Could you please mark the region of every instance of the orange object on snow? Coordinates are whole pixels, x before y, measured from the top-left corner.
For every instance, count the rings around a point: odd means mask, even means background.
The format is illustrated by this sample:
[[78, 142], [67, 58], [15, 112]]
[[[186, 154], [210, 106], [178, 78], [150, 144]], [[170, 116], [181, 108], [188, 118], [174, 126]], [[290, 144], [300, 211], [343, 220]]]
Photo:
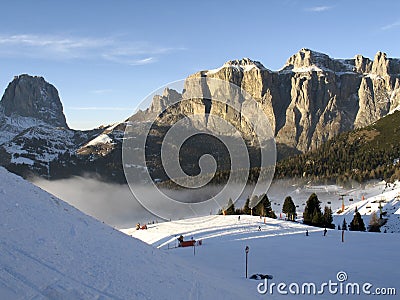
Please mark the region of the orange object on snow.
[[195, 240], [190, 240], [186, 241], [183, 241], [179, 243], [179, 247], [187, 247], [194, 246], [196, 242]]

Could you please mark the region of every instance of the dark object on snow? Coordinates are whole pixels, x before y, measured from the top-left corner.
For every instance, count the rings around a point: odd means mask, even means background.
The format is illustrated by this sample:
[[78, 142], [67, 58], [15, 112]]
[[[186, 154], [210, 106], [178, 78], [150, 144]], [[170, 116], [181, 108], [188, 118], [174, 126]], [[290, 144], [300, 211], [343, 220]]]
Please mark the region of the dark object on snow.
[[249, 279], [259, 280], [268, 279], [272, 279], [273, 277], [272, 275], [266, 274], [254, 274], [250, 276]]
[[177, 239], [179, 243], [183, 242], [184, 238], [183, 235], [180, 235]]
[[195, 246], [196, 242], [195, 240], [190, 240], [186, 241], [183, 241], [179, 243], [179, 247], [188, 247]]
[[327, 233], [327, 229], [325, 227], [324, 231], [324, 235], [325, 237]]
[[191, 240], [185, 241], [184, 242], [184, 238], [183, 235], [180, 235], [177, 239], [179, 243], [178, 246], [179, 247], [184, 247], [195, 246], [196, 242], [196, 240], [194, 240], [192, 236]]
[[307, 229], [306, 232], [306, 236], [309, 236], [309, 233]]

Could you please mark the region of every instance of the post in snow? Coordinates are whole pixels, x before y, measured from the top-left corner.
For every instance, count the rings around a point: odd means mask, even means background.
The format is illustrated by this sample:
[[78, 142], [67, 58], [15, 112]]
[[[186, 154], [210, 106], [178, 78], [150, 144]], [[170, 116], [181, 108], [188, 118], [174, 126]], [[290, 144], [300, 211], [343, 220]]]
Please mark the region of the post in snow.
[[246, 257], [246, 268], [245, 275], [247, 279], [248, 276], [248, 258], [249, 248], [247, 245], [245, 249]]

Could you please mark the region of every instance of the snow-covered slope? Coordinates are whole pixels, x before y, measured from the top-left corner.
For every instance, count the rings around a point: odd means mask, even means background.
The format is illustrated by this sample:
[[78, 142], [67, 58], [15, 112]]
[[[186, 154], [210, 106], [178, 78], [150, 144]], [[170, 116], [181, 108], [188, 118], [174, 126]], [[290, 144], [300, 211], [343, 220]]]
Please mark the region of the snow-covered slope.
[[202, 268], [193, 266], [169, 253], [162, 252], [107, 226], [18, 177], [0, 167], [0, 299], [182, 299], [210, 299], [215, 296], [219, 299], [233, 299], [244, 295], [227, 280], [222, 286], [213, 275], [207, 274]]
[[[360, 295], [338, 293], [330, 294], [326, 286], [323, 294], [307, 295], [289, 293], [288, 285], [296, 282], [300, 287], [304, 283], [314, 283], [320, 292], [321, 284], [331, 282], [338, 284], [337, 273], [346, 272], [348, 279], [344, 283], [363, 283], [367, 282], [372, 284], [371, 293], [376, 293], [375, 288], [394, 288], [399, 292], [399, 281], [400, 271], [395, 265], [400, 240], [397, 234], [386, 234], [351, 232], [345, 232], [345, 242], [341, 243], [341, 231], [329, 229], [327, 235], [323, 237], [323, 229], [305, 226], [301, 224], [270, 219], [265, 220], [254, 216], [241, 216], [240, 221], [237, 216], [211, 216], [185, 220], [148, 225], [148, 230], [125, 229], [124, 232], [156, 246], [162, 251], [185, 259], [193, 265], [208, 269], [210, 274], [214, 274], [239, 286], [247, 295], [243, 297], [238, 296], [233, 299], [375, 299], [373, 295], [365, 295], [361, 290]], [[269, 289], [266, 295], [257, 293], [257, 285], [264, 281], [245, 279], [245, 246], [249, 246], [248, 261], [248, 275], [257, 274], [269, 274], [274, 276], [268, 283], [276, 285], [272, 295]], [[182, 248], [176, 248], [176, 239], [181, 233], [187, 239], [203, 240], [201, 246]], [[286, 296], [278, 293], [276, 287], [280, 283], [286, 283]], [[307, 228], [310, 236], [304, 236]], [[261, 231], [257, 230], [260, 225]]]
[[[148, 230], [122, 229], [122, 232], [140, 239], [147, 243], [162, 249], [175, 246], [177, 241], [177, 237], [182, 234], [183, 236], [192, 237], [206, 241], [210, 239], [217, 239], [225, 236], [237, 240], [259, 238], [268, 236], [285, 235], [304, 233], [307, 229], [311, 231], [321, 231], [317, 228], [313, 228], [297, 223], [291, 223], [280, 220], [276, 220], [268, 218], [262, 218], [245, 215], [240, 216], [240, 221], [237, 216], [210, 216], [173, 222], [152, 225], [148, 225]], [[258, 231], [258, 226], [262, 226], [262, 232]]]
[[122, 142], [126, 125], [125, 121], [120, 123], [117, 123], [104, 127], [100, 134], [91, 139], [77, 150], [78, 154], [90, 157], [91, 160], [96, 160], [97, 158], [106, 156], [113, 152], [116, 149], [120, 149], [122, 146]]
[[0, 110], [0, 119], [1, 123], [0, 128], [0, 145], [10, 141], [16, 136], [23, 131], [29, 128], [37, 126], [44, 125], [44, 122], [35, 118], [29, 117], [16, 116], [10, 117], [4, 116]]
[[[400, 286], [398, 282], [400, 271], [394, 264], [400, 242], [397, 234], [386, 234], [351, 232], [345, 232], [345, 243], [341, 242], [341, 230], [329, 230], [325, 238], [321, 228], [309, 227], [296, 223], [270, 219], [265, 220], [258, 217], [242, 216], [239, 221], [237, 216], [210, 216], [206, 217], [148, 225], [148, 230], [125, 229], [123, 232], [143, 240], [165, 252], [184, 258], [194, 266], [206, 267], [210, 274], [214, 274], [239, 286], [246, 296], [236, 295], [234, 299], [361, 299], [368, 297], [375, 300], [374, 295], [356, 294], [345, 295], [338, 292], [331, 294], [326, 287], [322, 294], [310, 295], [289, 293], [288, 286], [292, 284], [314, 283], [319, 291], [322, 284], [331, 281], [338, 284], [337, 273], [346, 272], [348, 279], [343, 283], [363, 283], [367, 282], [372, 284], [371, 293], [375, 293], [377, 288], [395, 288], [398, 294]], [[266, 295], [262, 295], [257, 292], [257, 286], [261, 281], [245, 279], [245, 246], [250, 248], [249, 255], [248, 274], [269, 274], [274, 277], [268, 284], [285, 283], [287, 295], [283, 295], [277, 292], [276, 285], [272, 295], [269, 289]], [[184, 248], [176, 247], [176, 239], [181, 233], [187, 239], [202, 240], [202, 246]], [[308, 228], [309, 236], [304, 235]], [[393, 300], [397, 296], [391, 296]]]
[[350, 223], [356, 210], [356, 208], [363, 218], [366, 227], [368, 226], [371, 214], [377, 213], [378, 218], [382, 209], [383, 218], [387, 219], [387, 223], [381, 227], [381, 232], [385, 231], [393, 233], [400, 233], [400, 182], [396, 182], [391, 184], [390, 183], [386, 184], [383, 182], [373, 185], [367, 188], [368, 194], [363, 195], [365, 200], [358, 201], [345, 206], [345, 211], [334, 215], [335, 224], [341, 225], [345, 217], [347, 223]]

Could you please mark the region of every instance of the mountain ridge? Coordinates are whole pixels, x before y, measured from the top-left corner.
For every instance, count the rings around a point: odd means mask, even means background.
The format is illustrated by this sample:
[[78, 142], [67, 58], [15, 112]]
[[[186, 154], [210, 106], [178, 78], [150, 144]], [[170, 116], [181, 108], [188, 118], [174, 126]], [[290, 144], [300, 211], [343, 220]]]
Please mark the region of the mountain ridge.
[[[280, 158], [290, 155], [315, 149], [340, 133], [369, 125], [388, 114], [400, 105], [400, 60], [390, 58], [384, 53], [378, 51], [373, 60], [357, 55], [352, 59], [334, 59], [323, 53], [304, 48], [287, 60], [282, 69], [274, 72], [263, 66], [261, 62], [247, 58], [227, 61], [218, 69], [200, 71], [188, 76], [188, 79], [204, 77], [220, 79], [236, 84], [252, 96], [267, 116], [275, 135]], [[0, 152], [8, 154], [2, 156], [1, 164], [17, 170], [21, 167], [29, 170], [37, 160], [41, 166], [33, 171], [40, 174], [53, 174], [48, 171], [50, 165], [57, 165], [56, 174], [64, 166], [64, 176], [73, 170], [75, 176], [81, 167], [83, 172], [98, 172], [112, 180], [117, 177], [119, 182], [124, 182], [121, 157], [123, 134], [127, 121], [89, 131], [69, 131], [58, 95], [57, 91], [51, 93], [55, 99], [57, 111], [51, 111], [51, 105], [39, 97], [38, 104], [43, 102], [44, 107], [37, 106], [35, 113], [22, 105], [18, 105], [13, 113], [10, 105], [13, 94], [7, 90], [0, 104], [0, 119], [4, 120], [0, 126]], [[46, 128], [48, 132], [61, 133], [53, 144], [39, 151], [57, 153], [51, 161], [40, 159], [35, 151], [23, 149], [24, 141], [11, 140], [32, 127]], [[178, 104], [170, 118], [164, 118], [162, 126], [166, 129], [181, 117], [191, 112], [219, 114], [229, 122], [238, 125], [243, 133], [248, 134], [247, 129], [239, 124], [240, 114], [221, 114], [221, 110], [211, 101], [208, 105], [194, 101], [186, 101]], [[179, 101], [185, 91], [176, 91], [168, 88], [160, 95], [155, 95], [149, 108], [134, 115], [128, 120], [134, 120], [138, 124], [149, 121], [160, 114], [170, 102]], [[43, 78], [23, 75], [16, 77], [9, 87], [18, 86], [19, 81], [29, 79], [41, 83], [45, 82]], [[30, 104], [33, 95], [44, 96], [40, 91], [40, 84], [32, 85], [32, 93], [25, 93], [24, 99]], [[65, 134], [71, 137], [64, 147], [57, 140], [62, 140]], [[35, 141], [30, 148], [41, 147], [41, 142]], [[30, 135], [24, 133], [27, 141], [33, 141]], [[31, 112], [34, 118], [25, 116], [25, 112]], [[101, 169], [111, 166], [113, 171]], [[50, 91], [52, 86], [47, 83]], [[243, 103], [237, 103], [240, 108]], [[63, 161], [62, 165], [56, 160]], [[157, 164], [152, 166], [158, 168]]]

